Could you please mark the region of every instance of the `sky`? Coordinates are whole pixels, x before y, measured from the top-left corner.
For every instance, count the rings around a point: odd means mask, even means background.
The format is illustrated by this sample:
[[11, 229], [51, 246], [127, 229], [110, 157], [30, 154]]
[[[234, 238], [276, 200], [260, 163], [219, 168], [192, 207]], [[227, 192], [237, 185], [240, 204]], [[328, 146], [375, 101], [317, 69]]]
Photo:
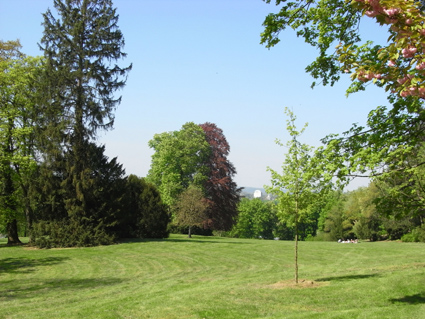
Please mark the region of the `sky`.
[[[260, 187], [271, 184], [267, 167], [280, 171], [286, 149], [275, 144], [276, 138], [285, 143], [289, 138], [286, 128], [285, 106], [290, 108], [296, 116], [298, 129], [308, 122], [308, 126], [300, 141], [316, 147], [321, 145], [320, 140], [328, 134], [346, 132], [353, 123], [364, 124], [369, 111], [379, 105], [387, 105], [386, 95], [383, 90], [370, 86], [366, 91], [346, 97], [345, 91], [349, 84], [348, 76], [332, 87], [317, 86], [311, 90], [312, 77], [303, 70], [318, 54], [290, 29], [280, 34], [281, 42], [270, 50], [260, 43], [260, 35], [263, 30], [262, 24], [267, 14], [278, 11], [279, 7], [259, 0], [114, 0], [119, 16], [119, 26], [125, 38], [124, 52], [128, 53], [127, 58], [117, 63], [123, 67], [133, 63], [133, 68], [128, 77], [126, 87], [117, 93], [122, 95], [122, 102], [116, 110], [114, 130], [99, 133], [98, 143], [106, 145], [106, 155], [110, 158], [117, 157], [128, 173], [143, 177], [147, 175], [153, 152], [148, 146], [148, 142], [157, 133], [179, 130], [185, 122], [203, 123], [212, 122], [222, 129], [230, 146], [229, 159], [238, 171], [234, 178], [239, 187]], [[25, 54], [35, 56], [43, 54], [38, 47], [43, 32], [42, 15], [49, 7], [54, 13], [53, 0], [0, 0], [0, 39], [4, 41], [20, 39]], [[387, 38], [386, 33], [378, 26], [367, 20], [359, 26], [364, 37], [382, 43]], [[357, 179], [350, 186], [348, 190], [367, 185], [367, 179]]]

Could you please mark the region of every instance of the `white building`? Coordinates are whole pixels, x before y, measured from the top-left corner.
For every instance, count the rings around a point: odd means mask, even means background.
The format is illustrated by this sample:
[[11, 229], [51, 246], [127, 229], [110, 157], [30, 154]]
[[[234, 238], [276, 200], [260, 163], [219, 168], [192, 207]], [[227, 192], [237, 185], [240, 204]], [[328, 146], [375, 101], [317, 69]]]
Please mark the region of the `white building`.
[[261, 190], [255, 190], [253, 196], [255, 198], [260, 198], [262, 197], [262, 193]]

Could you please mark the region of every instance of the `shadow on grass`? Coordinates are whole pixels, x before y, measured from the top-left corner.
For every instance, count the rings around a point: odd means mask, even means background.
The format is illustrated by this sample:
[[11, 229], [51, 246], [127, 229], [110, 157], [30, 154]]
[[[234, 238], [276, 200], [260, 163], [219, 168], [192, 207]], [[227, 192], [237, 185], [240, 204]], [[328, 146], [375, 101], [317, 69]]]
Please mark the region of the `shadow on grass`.
[[120, 284], [125, 280], [118, 278], [97, 278], [75, 279], [64, 279], [29, 280], [15, 280], [0, 282], [0, 301], [3, 299], [14, 299], [18, 298], [22, 299], [27, 298], [32, 298], [36, 295], [51, 294], [55, 294], [61, 291], [80, 291], [83, 289], [93, 289]]
[[371, 274], [367, 275], [356, 275], [338, 276], [323, 278], [317, 279], [315, 280], [319, 282], [322, 281], [343, 281], [352, 280], [365, 279], [373, 277], [377, 277], [380, 275], [376, 274]]
[[6, 248], [21, 247], [29, 245], [27, 243], [23, 243], [8, 245], [7, 242], [0, 242], [0, 248]]
[[231, 241], [227, 241], [211, 240], [205, 239], [207, 240], [201, 240], [194, 238], [186, 238], [178, 239], [172, 238], [174, 239], [165, 239], [165, 241], [170, 242], [191, 242], [207, 244], [234, 244], [238, 245], [243, 244], [243, 245], [250, 244], [252, 244], [248, 242], [244, 242], [238, 241], [237, 242]]
[[417, 294], [409, 296], [405, 296], [400, 298], [394, 298], [389, 300], [390, 302], [395, 303], [405, 303], [414, 305], [417, 304], [421, 304], [425, 303], [425, 293], [421, 293], [423, 294]]
[[211, 244], [237, 244], [235, 245], [244, 244], [252, 244], [249, 242], [245, 242], [237, 241], [239, 242], [229, 241], [221, 241], [216, 239], [214, 240], [207, 239], [187, 238], [176, 238], [154, 239], [133, 239], [129, 238], [131, 239], [122, 239], [117, 243], [122, 244], [140, 243], [145, 242], [190, 242], [194, 243]]
[[0, 259], [0, 274], [5, 273], [28, 273], [34, 271], [38, 267], [55, 265], [69, 259], [68, 257], [49, 257], [38, 259], [32, 259], [21, 257], [16, 258], [10, 258]]

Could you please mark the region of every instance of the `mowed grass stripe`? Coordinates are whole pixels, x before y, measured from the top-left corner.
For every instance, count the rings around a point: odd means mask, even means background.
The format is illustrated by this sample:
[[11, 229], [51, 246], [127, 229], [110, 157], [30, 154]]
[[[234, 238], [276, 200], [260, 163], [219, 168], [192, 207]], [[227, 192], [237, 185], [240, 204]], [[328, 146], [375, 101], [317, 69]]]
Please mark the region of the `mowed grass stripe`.
[[319, 242], [301, 242], [299, 247], [300, 279], [305, 281], [298, 286], [293, 286], [294, 268], [294, 242], [234, 239], [196, 236], [190, 240], [181, 235], [172, 235], [168, 240], [136, 241], [110, 246], [86, 248], [40, 250], [0, 245], [0, 318], [347, 318], [421, 318], [425, 312], [425, 245], [390, 242], [374, 243], [346, 244]]

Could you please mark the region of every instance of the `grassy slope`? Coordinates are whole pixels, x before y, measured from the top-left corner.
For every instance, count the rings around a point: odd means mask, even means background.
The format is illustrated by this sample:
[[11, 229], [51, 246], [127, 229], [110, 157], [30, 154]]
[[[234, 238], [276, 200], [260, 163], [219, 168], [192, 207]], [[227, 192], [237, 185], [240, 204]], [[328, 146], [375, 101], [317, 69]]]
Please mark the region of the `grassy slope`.
[[172, 235], [168, 240], [137, 242], [91, 248], [38, 250], [21, 247], [6, 247], [0, 244], [0, 318], [255, 318], [425, 318], [425, 245], [389, 242], [350, 244], [343, 244], [323, 242], [300, 242], [300, 278], [307, 280], [298, 287], [293, 287], [293, 242], [233, 239], [195, 236], [191, 241], [180, 235]]

